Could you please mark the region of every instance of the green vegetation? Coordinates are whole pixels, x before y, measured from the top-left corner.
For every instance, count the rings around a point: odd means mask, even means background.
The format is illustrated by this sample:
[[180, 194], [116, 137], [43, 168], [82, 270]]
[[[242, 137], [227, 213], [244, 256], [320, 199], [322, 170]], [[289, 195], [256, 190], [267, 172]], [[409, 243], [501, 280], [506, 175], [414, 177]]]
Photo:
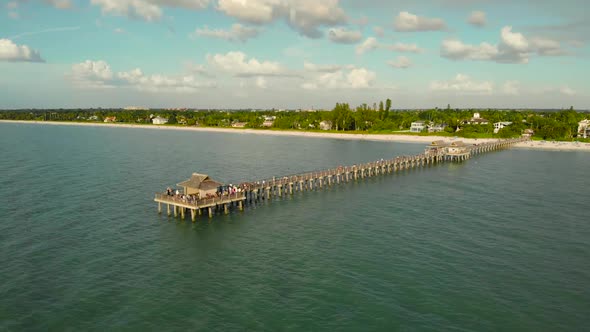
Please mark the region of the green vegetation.
[[[115, 123], [151, 124], [151, 118], [158, 116], [168, 119], [168, 126], [230, 127], [237, 123], [245, 123], [245, 128], [253, 128], [271, 130], [289, 130], [318, 131], [325, 128], [327, 131], [356, 133], [455, 136], [470, 138], [506, 138], [520, 136], [525, 129], [533, 129], [535, 139], [554, 140], [576, 140], [578, 123], [581, 119], [590, 118], [590, 114], [576, 111], [572, 108], [560, 111], [521, 111], [453, 109], [448, 105], [446, 109], [414, 110], [391, 110], [391, 99], [370, 105], [363, 104], [353, 108], [345, 103], [337, 103], [332, 110], [307, 111], [297, 111], [205, 110], [140, 110], [102, 109], [17, 110], [0, 112], [0, 119], [15, 120], [96, 122], [103, 122], [108, 117], [116, 117]], [[426, 124], [446, 126], [439, 132], [431, 132], [409, 133], [410, 123], [423, 120]], [[488, 119], [488, 124], [466, 124], [475, 111], [480, 113], [481, 118]], [[513, 122], [495, 134], [493, 124], [497, 122]], [[264, 127], [265, 118], [274, 120], [271, 127]]]

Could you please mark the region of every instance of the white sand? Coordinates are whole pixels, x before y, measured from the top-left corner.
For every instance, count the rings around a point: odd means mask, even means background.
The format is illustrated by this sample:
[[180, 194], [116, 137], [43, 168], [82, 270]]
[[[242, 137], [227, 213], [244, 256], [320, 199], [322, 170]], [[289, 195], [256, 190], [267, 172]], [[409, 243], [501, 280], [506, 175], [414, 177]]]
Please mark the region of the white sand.
[[[216, 132], [238, 134], [249, 134], [279, 136], [296, 136], [301, 137], [326, 138], [398, 142], [419, 143], [423, 143], [428, 144], [433, 141], [438, 140], [450, 141], [457, 140], [467, 143], [480, 143], [498, 140], [496, 139], [483, 139], [453, 138], [441, 136], [419, 136], [388, 134], [359, 134], [337, 133], [308, 132], [300, 131], [281, 131], [249, 129], [218, 128], [204, 127], [186, 127], [132, 124], [110, 123], [82, 123], [76, 122], [34, 121], [0, 120], [1, 123], [16, 123], [33, 124], [56, 125], [110, 127], [164, 130], [176, 130], [206, 132]], [[532, 141], [516, 144], [515, 147], [529, 149], [557, 150], [570, 151], [586, 151], [590, 152], [590, 143], [560, 142], [538, 141]]]

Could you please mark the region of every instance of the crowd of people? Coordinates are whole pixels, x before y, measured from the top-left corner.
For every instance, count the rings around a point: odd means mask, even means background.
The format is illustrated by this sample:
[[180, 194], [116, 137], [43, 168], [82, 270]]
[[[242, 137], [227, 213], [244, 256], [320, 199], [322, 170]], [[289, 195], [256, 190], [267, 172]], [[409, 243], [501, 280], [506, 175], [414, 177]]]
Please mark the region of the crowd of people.
[[229, 198], [227, 197], [231, 196], [236, 195], [246, 191], [250, 186], [249, 184], [245, 184], [235, 185], [230, 184], [226, 186], [221, 186], [213, 193], [207, 193], [204, 195], [200, 195], [200, 193], [191, 194], [187, 194], [181, 193], [178, 189], [166, 188], [166, 195], [175, 200], [179, 200], [186, 203], [190, 204], [194, 204], [198, 201], [202, 199]]

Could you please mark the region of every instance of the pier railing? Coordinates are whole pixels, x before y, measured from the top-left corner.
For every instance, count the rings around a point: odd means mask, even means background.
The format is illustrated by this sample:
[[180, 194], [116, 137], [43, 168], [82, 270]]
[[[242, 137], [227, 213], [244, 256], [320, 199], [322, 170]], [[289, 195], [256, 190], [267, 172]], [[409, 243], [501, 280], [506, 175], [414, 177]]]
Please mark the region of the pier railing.
[[205, 198], [195, 199], [182, 198], [181, 196], [173, 195], [169, 195], [166, 193], [155, 193], [155, 199], [164, 202], [173, 204], [191, 206], [197, 208], [205, 206], [215, 205], [244, 200], [246, 196], [246, 192], [237, 192], [230, 194], [226, 195], [222, 195], [218, 197]]

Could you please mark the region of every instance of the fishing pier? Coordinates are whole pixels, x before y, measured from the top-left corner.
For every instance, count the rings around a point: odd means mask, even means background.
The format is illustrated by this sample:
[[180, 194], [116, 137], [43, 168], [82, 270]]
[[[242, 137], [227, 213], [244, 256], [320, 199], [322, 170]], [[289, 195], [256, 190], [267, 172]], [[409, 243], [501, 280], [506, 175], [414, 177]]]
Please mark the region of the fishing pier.
[[479, 144], [468, 145], [460, 141], [455, 141], [448, 143], [441, 141], [435, 141], [428, 145], [423, 153], [410, 156], [400, 156], [386, 160], [382, 160], [351, 166], [342, 166], [326, 170], [241, 183], [235, 186], [226, 186], [211, 179], [205, 174], [194, 173], [187, 181], [182, 182], [177, 185], [183, 188], [183, 192], [171, 190], [163, 193], [156, 193], [154, 201], [158, 203], [158, 212], [162, 213], [165, 205], [168, 216], [173, 215], [184, 219], [189, 212], [193, 223], [199, 215], [206, 213], [210, 219], [217, 212], [229, 213], [231, 209], [238, 208], [241, 212], [246, 204], [255, 204], [298, 192], [317, 190], [366, 178], [394, 173], [400, 171], [446, 162], [460, 162], [468, 160], [473, 156], [510, 147], [514, 144], [529, 140], [529, 138], [522, 138], [501, 140]]

